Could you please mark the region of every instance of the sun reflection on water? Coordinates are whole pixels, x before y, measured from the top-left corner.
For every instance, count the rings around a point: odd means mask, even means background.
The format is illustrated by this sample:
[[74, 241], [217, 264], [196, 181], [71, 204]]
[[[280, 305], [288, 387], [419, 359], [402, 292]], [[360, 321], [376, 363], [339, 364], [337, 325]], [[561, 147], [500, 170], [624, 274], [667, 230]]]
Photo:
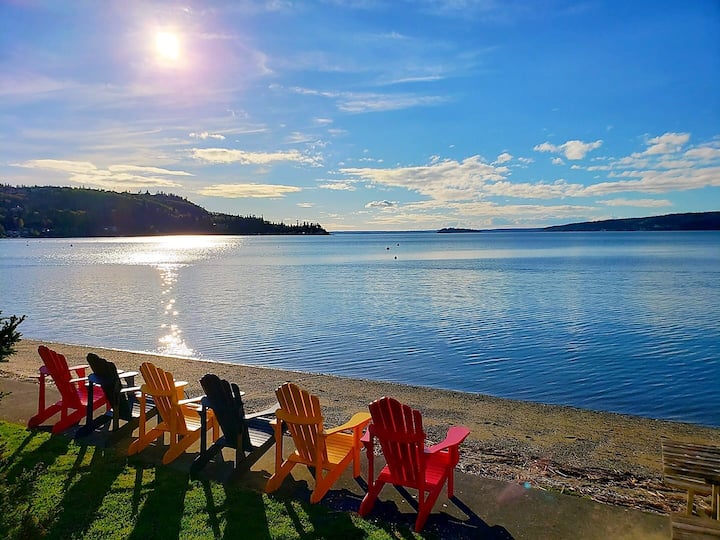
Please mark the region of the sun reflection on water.
[[175, 291], [180, 269], [215, 256], [227, 249], [238, 244], [238, 240], [226, 237], [194, 235], [151, 237], [124, 239], [102, 239], [108, 249], [101, 250], [102, 258], [95, 263], [148, 266], [154, 268], [160, 273], [162, 297], [160, 315], [161, 320], [157, 351], [161, 354], [188, 357], [197, 356], [197, 352], [184, 341], [182, 328], [177, 324], [180, 313], [176, 303]]
[[160, 327], [163, 334], [159, 339], [159, 344], [158, 351], [162, 354], [191, 357], [195, 355], [195, 351], [187, 345], [182, 337], [182, 331], [176, 323], [175, 320], [179, 313], [175, 306], [176, 298], [172, 298], [174, 286], [178, 278], [178, 272], [180, 268], [187, 265], [179, 264], [155, 264], [154, 266], [160, 273], [162, 285], [162, 295], [168, 297], [165, 303], [163, 317], [170, 322], [163, 322]]

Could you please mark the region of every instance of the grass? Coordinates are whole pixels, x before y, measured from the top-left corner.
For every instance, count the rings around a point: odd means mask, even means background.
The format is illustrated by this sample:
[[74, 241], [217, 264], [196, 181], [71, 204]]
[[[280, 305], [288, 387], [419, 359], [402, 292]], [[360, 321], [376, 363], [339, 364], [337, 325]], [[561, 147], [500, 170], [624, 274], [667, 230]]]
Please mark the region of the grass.
[[79, 444], [64, 436], [53, 436], [45, 432], [29, 430], [15, 424], [0, 422], [0, 539], [47, 538], [51, 539], [172, 538], [317, 539], [324, 538], [360, 539], [421, 538], [406, 527], [364, 520], [353, 512], [334, 511], [326, 507], [270, 496], [239, 486], [190, 479], [189, 475], [165, 466], [145, 463], [137, 457], [129, 458], [114, 448], [103, 448]]

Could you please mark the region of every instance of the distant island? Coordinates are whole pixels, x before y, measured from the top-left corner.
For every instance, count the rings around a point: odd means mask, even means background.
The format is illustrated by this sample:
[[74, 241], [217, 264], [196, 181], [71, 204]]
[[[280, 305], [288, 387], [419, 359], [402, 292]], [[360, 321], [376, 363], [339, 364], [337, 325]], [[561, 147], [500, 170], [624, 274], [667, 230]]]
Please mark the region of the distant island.
[[[705, 212], [701, 213], [683, 213], [637, 218], [614, 219], [598, 221], [576, 223], [532, 229], [502, 229], [504, 230], [544, 232], [583, 231], [689, 231], [720, 230], [720, 212]], [[443, 228], [436, 232], [441, 233], [492, 232], [497, 232], [497, 230], [485, 230], [461, 228]]]
[[249, 216], [244, 217], [211, 212], [181, 197], [170, 194], [135, 193], [64, 187], [16, 187], [0, 184], [0, 237], [112, 237], [190, 234], [251, 235], [325, 235], [329, 233], [318, 223], [299, 222], [295, 224], [271, 223], [261, 217]]

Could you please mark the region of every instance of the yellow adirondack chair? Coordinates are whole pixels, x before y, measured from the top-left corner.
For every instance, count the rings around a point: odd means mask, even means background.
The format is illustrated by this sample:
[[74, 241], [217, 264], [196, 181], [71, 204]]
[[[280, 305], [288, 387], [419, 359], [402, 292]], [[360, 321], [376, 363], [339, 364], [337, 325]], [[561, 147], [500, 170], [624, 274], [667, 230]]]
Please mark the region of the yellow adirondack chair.
[[[201, 431], [200, 406], [196, 404], [201, 400], [203, 396], [187, 399], [180, 399], [183, 394], [183, 387], [188, 383], [182, 382], [175, 382], [172, 374], [161, 369], [151, 363], [147, 362], [142, 364], [140, 370], [145, 382], [141, 387], [140, 406], [139, 437], [132, 442], [128, 450], [129, 456], [139, 452], [166, 433], [170, 433], [170, 444], [162, 459], [162, 464], [168, 464], [180, 456], [194, 443], [200, 439]], [[148, 431], [147, 426], [146, 409], [147, 395], [152, 398], [159, 414], [158, 424]], [[207, 420], [207, 430], [212, 429], [212, 441], [218, 440], [219, 432], [214, 415], [209, 410]]]
[[[276, 447], [275, 472], [268, 481], [265, 488], [267, 494], [279, 488], [285, 478], [297, 463], [315, 468], [315, 487], [309, 500], [313, 503], [319, 502], [352, 461], [353, 465], [353, 477], [360, 477], [360, 461], [361, 439], [363, 430], [369, 423], [371, 418], [369, 413], [357, 413], [345, 424], [328, 430], [324, 430], [319, 399], [291, 383], [286, 383], [277, 389], [276, 393], [280, 408], [276, 412], [274, 427]], [[296, 450], [283, 462], [283, 425], [292, 436]]]

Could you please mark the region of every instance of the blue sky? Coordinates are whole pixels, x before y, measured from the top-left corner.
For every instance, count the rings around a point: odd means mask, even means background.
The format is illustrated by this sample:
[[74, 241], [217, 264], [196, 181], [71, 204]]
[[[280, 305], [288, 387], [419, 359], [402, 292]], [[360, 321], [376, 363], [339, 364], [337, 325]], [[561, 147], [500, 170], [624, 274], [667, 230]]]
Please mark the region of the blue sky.
[[717, 0], [587, 1], [541, 0], [299, 0], [174, 2], [63, 0], [2, 0], [0, 8], [0, 182], [15, 185], [56, 185], [178, 194], [210, 210], [287, 222], [316, 221], [329, 230], [425, 230], [451, 226], [479, 228], [532, 227], [581, 221], [720, 209], [720, 4]]

